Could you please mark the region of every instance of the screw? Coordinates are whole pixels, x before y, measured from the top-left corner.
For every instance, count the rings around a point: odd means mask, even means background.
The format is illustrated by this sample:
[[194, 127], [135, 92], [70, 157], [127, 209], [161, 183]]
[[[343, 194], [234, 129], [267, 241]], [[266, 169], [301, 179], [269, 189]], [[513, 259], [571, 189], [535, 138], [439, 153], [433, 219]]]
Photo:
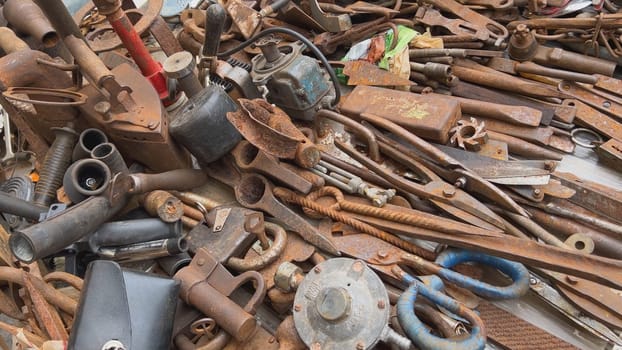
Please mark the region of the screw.
[[296, 312], [300, 312], [302, 307], [301, 306], [300, 304], [295, 304], [294, 307], [294, 311]]
[[384, 300], [379, 300], [377, 304], [378, 308], [380, 309], [384, 309], [386, 306], [386, 304]]
[[531, 277], [529, 280], [529, 283], [532, 285], [534, 285], [538, 283], [538, 282], [535, 278]]
[[537, 188], [533, 190], [533, 193], [534, 197], [539, 198], [541, 198], [543, 195], [542, 191], [539, 189]]
[[314, 267], [313, 271], [316, 273], [320, 273], [322, 269], [320, 268], [322, 267], [317, 266], [315, 267]]
[[356, 348], [358, 350], [364, 350], [365, 348], [365, 346], [364, 342], [360, 341], [358, 343], [357, 341]]
[[202, 258], [201, 258], [197, 260], [197, 265], [199, 266], [203, 266], [205, 264], [205, 260]]

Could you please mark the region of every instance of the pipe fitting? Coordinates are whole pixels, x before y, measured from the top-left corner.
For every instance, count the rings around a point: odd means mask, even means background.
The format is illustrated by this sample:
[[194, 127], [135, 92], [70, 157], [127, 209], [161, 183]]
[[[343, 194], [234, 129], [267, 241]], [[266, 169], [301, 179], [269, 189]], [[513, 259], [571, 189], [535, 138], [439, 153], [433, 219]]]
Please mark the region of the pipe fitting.
[[57, 45], [60, 39], [57, 33], [39, 7], [31, 0], [8, 0], [4, 3], [3, 10], [3, 14], [6, 20], [16, 29], [20, 32], [31, 36], [41, 43], [48, 49]]
[[100, 160], [90, 159], [82, 159], [71, 165], [67, 170], [63, 179], [63, 184], [65, 192], [69, 198], [74, 203], [78, 203], [86, 199], [87, 197], [100, 195], [107, 189], [112, 176], [111, 172], [107, 165]]
[[72, 158], [74, 162], [81, 159], [86, 158], [91, 156], [91, 153], [94, 148], [99, 145], [108, 142], [108, 138], [104, 132], [98, 129], [93, 128], [89, 128], [84, 130], [80, 135], [77, 143], [73, 151]]
[[96, 146], [91, 152], [91, 157], [94, 159], [99, 160], [106, 164], [109, 168], [112, 174], [116, 174], [120, 173], [124, 174], [128, 174], [129, 170], [123, 158], [118, 150], [113, 143], [104, 143]]

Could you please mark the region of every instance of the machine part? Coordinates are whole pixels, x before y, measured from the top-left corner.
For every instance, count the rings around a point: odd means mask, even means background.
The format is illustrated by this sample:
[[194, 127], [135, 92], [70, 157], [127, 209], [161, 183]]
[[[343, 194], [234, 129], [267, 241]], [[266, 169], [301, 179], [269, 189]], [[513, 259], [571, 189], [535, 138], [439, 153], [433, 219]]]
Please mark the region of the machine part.
[[67, 170], [64, 175], [63, 182], [64, 191], [68, 198], [74, 203], [80, 203], [88, 197], [100, 195], [107, 189], [112, 178], [112, 173], [106, 164], [99, 160], [87, 158], [88, 159], [82, 159], [72, 164]]
[[71, 162], [71, 153], [74, 147], [78, 135], [73, 129], [73, 125], [71, 124], [66, 127], [53, 129], [56, 135], [56, 137], [45, 157], [41, 171], [39, 180], [35, 186], [34, 202], [41, 205], [48, 206], [56, 200], [56, 192], [63, 182], [63, 177]]
[[179, 238], [172, 238], [145, 242], [141, 242], [122, 246], [106, 247], [100, 247], [96, 252], [99, 256], [103, 258], [125, 263], [130, 262], [147, 260], [170, 256], [174, 256], [183, 253], [187, 252], [187, 243], [184, 237]]
[[410, 86], [415, 84], [408, 79], [404, 78], [380, 68], [374, 64], [361, 60], [350, 61], [342, 62], [344, 66], [343, 71], [344, 75], [348, 76], [347, 84], [351, 86], [365, 85], [368, 86], [386, 86], [390, 87], [395, 86]]
[[348, 96], [346, 100], [341, 104], [340, 109], [343, 114], [355, 119], [360, 119], [360, 114], [371, 114], [394, 122], [423, 138], [445, 144], [449, 139], [449, 130], [461, 117], [460, 107], [458, 102], [435, 95], [420, 95], [408, 92], [365, 86], [357, 86]]
[[240, 98], [238, 102], [242, 108], [236, 112], [227, 113], [227, 118], [244, 137], [249, 142], [259, 149], [278, 158], [294, 159], [298, 165], [304, 168], [310, 168], [320, 161], [320, 153], [318, 149], [291, 121], [288, 115], [281, 109], [261, 99], [248, 100]]
[[196, 188], [204, 184], [208, 179], [207, 175], [202, 170], [196, 169], [178, 169], [166, 172], [154, 174], [138, 173], [131, 174], [127, 177], [128, 181], [127, 187], [120, 186], [119, 190], [123, 189], [133, 194], [141, 194], [159, 189], [166, 190], [184, 190]]
[[224, 9], [220, 4], [216, 3], [209, 6], [205, 14], [205, 32], [201, 49], [199, 62], [198, 64], [200, 69], [199, 78], [203, 85], [207, 85], [209, 81], [209, 75], [215, 67], [217, 60], [217, 55], [226, 19], [226, 13]]
[[464, 114], [491, 118], [513, 124], [531, 126], [539, 126], [542, 118], [542, 112], [537, 109], [525, 106], [517, 106], [494, 103], [473, 99], [447, 96], [443, 95], [444, 98], [456, 99], [460, 104], [461, 109]]
[[278, 225], [267, 222], [266, 221], [265, 226], [266, 233], [268, 233], [273, 237], [273, 241], [267, 250], [263, 248], [260, 256], [253, 258], [246, 258], [242, 259], [235, 257], [230, 257], [227, 261], [226, 265], [230, 268], [236, 271], [242, 271], [260, 270], [277, 260], [284, 250], [285, 246], [287, 243], [287, 235], [284, 229]]
[[316, 21], [324, 28], [329, 32], [341, 32], [350, 29], [352, 25], [349, 15], [345, 14], [335, 15], [329, 15], [323, 12], [317, 0], [310, 0], [309, 5], [311, 15], [315, 21]]
[[277, 158], [262, 151], [247, 141], [243, 139], [231, 152], [237, 166], [243, 171], [254, 171], [269, 177], [297, 191], [304, 193], [309, 193], [312, 187], [311, 183], [296, 173], [282, 166]]
[[149, 81], [152, 85], [165, 105], [173, 103], [177, 98], [177, 96], [170, 96], [167, 81], [161, 65], [151, 56], [139, 35], [135, 29], [129, 18], [121, 7], [123, 1], [119, 0], [112, 1], [108, 0], [93, 0], [93, 3], [97, 6], [99, 13], [106, 16], [110, 24], [121, 40], [124, 46], [143, 74]]
[[108, 143], [108, 139], [105, 133], [98, 129], [93, 128], [89, 128], [81, 132], [76, 145], [73, 151], [72, 157], [72, 161], [74, 162], [80, 159], [86, 158], [91, 156], [92, 150], [97, 146], [101, 144]]
[[171, 79], [176, 79], [178, 88], [185, 93], [188, 98], [191, 98], [199, 93], [203, 88], [198, 78], [194, 73], [194, 69], [196, 68], [196, 63], [193, 55], [187, 51], [178, 52], [170, 56], [164, 61], [163, 68], [167, 77]]
[[[73, 107], [82, 105], [86, 102], [87, 96], [81, 93], [68, 90], [31, 87], [10, 87], [3, 92], [2, 93], [3, 97], [13, 102], [29, 103], [35, 106]], [[23, 95], [27, 95], [27, 97], [20, 97]]]
[[320, 163], [310, 170], [323, 177], [328, 184], [336, 187], [352, 194], [360, 194], [371, 200], [375, 207], [382, 207], [392, 199], [396, 194], [396, 189], [390, 189], [387, 190], [374, 187], [365, 182], [359, 177], [327, 162], [321, 160]]
[[163, 221], [169, 223], [175, 222], [181, 219], [184, 213], [183, 210], [183, 204], [181, 200], [168, 192], [160, 190], [156, 190], [146, 194], [139, 199], [145, 209], [149, 215], [158, 217]]
[[112, 174], [115, 175], [120, 173], [124, 174], [128, 174], [129, 170], [123, 158], [113, 143], [104, 143], [98, 145], [92, 150], [91, 155], [93, 159], [101, 161], [108, 166]]
[[510, 124], [486, 118], [478, 118], [485, 123], [487, 130], [512, 136], [531, 142], [546, 146], [551, 144], [554, 133], [554, 129], [550, 127], [527, 127]]
[[[24, 176], [12, 177], [3, 182], [0, 186], [0, 191], [21, 200], [30, 202], [34, 195], [34, 185], [31, 179]], [[2, 210], [1, 211], [10, 228], [15, 229], [25, 224], [26, 224], [25, 220], [16, 215], [11, 214]], [[43, 209], [48, 210], [44, 207], [39, 208], [33, 214], [25, 217], [26, 218], [30, 218], [38, 213], [36, 212], [43, 213]]]
[[602, 163], [620, 171], [622, 171], [622, 142], [613, 138], [603, 143], [595, 149], [597, 154], [598, 154], [599, 160]]
[[590, 88], [584, 85], [568, 81], [561, 81], [558, 85], [558, 89], [562, 92], [604, 113], [620, 118], [622, 115], [622, 101], [614, 95], [606, 93], [596, 89]]
[[[257, 306], [263, 301], [266, 291], [264, 281], [261, 275], [255, 271], [248, 271], [234, 277], [204, 249], [199, 249], [193, 259], [190, 265], [180, 270], [173, 278], [181, 282], [181, 290], [180, 295], [181, 299], [198, 309], [206, 315], [213, 318], [220, 327], [239, 341], [246, 341], [252, 335], [257, 323], [256, 319], [252, 316], [255, 312]], [[255, 282], [255, 292], [243, 308], [228, 298], [234, 291], [249, 281]]]
[[279, 289], [287, 293], [290, 293], [298, 289], [299, 285], [304, 279], [304, 274], [301, 268], [294, 264], [287, 261], [280, 264], [274, 275], [274, 285]]
[[[431, 7], [422, 7], [418, 7], [415, 17], [416, 21], [430, 27], [442, 27], [451, 33], [457, 35], [468, 35], [475, 40], [479, 40], [492, 45], [500, 46], [502, 41], [508, 34], [507, 30], [502, 25], [503, 31], [494, 26], [489, 26], [485, 23], [475, 23], [463, 17], [450, 19], [442, 15], [439, 10]], [[464, 6], [463, 9], [477, 16], [482, 16]], [[504, 37], [500, 38], [488, 28], [493, 28]], [[499, 24], [489, 19], [485, 20], [500, 26]], [[455, 6], [463, 6], [458, 3]]]
[[611, 77], [616, 67], [616, 63], [611, 61], [572, 52], [557, 48], [548, 47], [538, 44], [534, 35], [525, 24], [518, 24], [509, 42], [508, 51], [511, 58], [520, 61], [532, 61], [538, 64], [557, 67], [587, 74], [600, 74]]
[[251, 76], [254, 84], [258, 86], [264, 86], [268, 89], [267, 99], [284, 110], [291, 118], [306, 120], [312, 120], [316, 112], [321, 109], [330, 107], [335, 95], [329, 82], [326, 74], [312, 58], [302, 55], [306, 45], [298, 41], [288, 45], [290, 52], [286, 53], [281, 52], [281, 48], [277, 47], [279, 40], [269, 37], [264, 37], [254, 44], [260, 48], [262, 53], [253, 57]]
[[389, 328], [388, 324], [390, 308], [388, 294], [381, 280], [363, 261], [346, 258], [332, 258], [316, 266], [307, 275], [298, 288], [294, 302], [293, 313], [294, 323], [299, 336], [308, 347], [320, 349], [341, 349], [346, 348], [371, 349], [381, 340], [394, 340], [386, 335], [391, 334], [401, 342], [390, 342], [402, 349], [408, 349], [411, 344]]
[[4, 163], [15, 158], [15, 153], [13, 150], [13, 139], [12, 135], [11, 119], [9, 115], [5, 109], [0, 105], [0, 130], [2, 133], [2, 137], [4, 141], [4, 151], [2, 156], [0, 159], [0, 164]]
[[589, 237], [580, 233], [576, 233], [569, 236], [564, 242], [568, 246], [582, 253], [587, 254], [593, 254], [595, 247], [595, 242]]
[[227, 119], [229, 114], [238, 110], [237, 106], [233, 101], [221, 88], [214, 85], [209, 85], [198, 94], [193, 97], [181, 108], [174, 113], [169, 128], [171, 134], [177, 141], [185, 146], [197, 159], [202, 166], [216, 160], [228, 152], [241, 140], [241, 136], [236, 129]]
[[59, 36], [40, 9], [32, 0], [9, 0], [4, 3], [3, 10], [4, 18], [16, 29], [20, 32], [31, 36], [48, 48], [55, 46], [59, 41]]
[[487, 133], [491, 139], [507, 143], [509, 152], [516, 155], [527, 157], [531, 159], [547, 159], [560, 161], [564, 157], [558, 153], [523, 140], [516, 137], [488, 130]]
[[273, 193], [273, 185], [261, 175], [253, 174], [244, 174], [241, 179], [239, 184], [235, 187], [235, 193], [237, 201], [245, 207], [253, 209], [259, 209], [275, 217], [296, 232], [306, 241], [318, 248], [335, 255], [341, 255], [333, 243], [316, 228], [300, 216], [276, 199]]
[[450, 139], [450, 143], [468, 151], [477, 151], [481, 149], [481, 145], [486, 143], [488, 140], [488, 135], [486, 131], [486, 126], [484, 122], [478, 123], [477, 119], [471, 117], [468, 121], [464, 120], [459, 120], [456, 126], [449, 130], [451, 135]]
[[109, 201], [106, 197], [94, 196], [72, 207], [61, 214], [35, 225], [17, 231], [12, 234], [9, 241], [9, 245], [14, 256], [25, 263], [30, 263], [60, 251], [70, 244], [95, 231], [100, 225], [122, 209], [123, 205], [111, 206]]
[[323, 138], [329, 135], [327, 131], [332, 129], [330, 128], [324, 128], [322, 123], [324, 119], [329, 119], [344, 125], [357, 136], [364, 139], [367, 143], [367, 148], [371, 159], [377, 162], [382, 161], [377, 141], [375, 135], [368, 129], [353, 119], [330, 110], [323, 109], [318, 112], [315, 117], [314, 130], [316, 138]]
[[89, 250], [95, 253], [99, 252], [101, 247], [111, 247], [124, 246], [138, 243], [147, 242], [172, 238], [179, 238], [182, 234], [182, 226], [180, 221], [172, 223], [166, 223], [154, 218], [141, 219], [109, 222], [99, 227], [94, 233], [89, 236], [88, 241]]

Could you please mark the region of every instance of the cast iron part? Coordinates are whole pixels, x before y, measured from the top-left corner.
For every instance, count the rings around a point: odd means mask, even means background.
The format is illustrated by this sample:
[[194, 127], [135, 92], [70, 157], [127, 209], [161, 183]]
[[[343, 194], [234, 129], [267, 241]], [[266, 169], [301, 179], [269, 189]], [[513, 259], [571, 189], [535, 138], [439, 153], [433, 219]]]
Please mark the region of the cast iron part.
[[177, 80], [177, 85], [178, 89], [184, 92], [188, 98], [191, 98], [199, 93], [203, 88], [198, 78], [194, 73], [196, 66], [194, 55], [187, 51], [181, 51], [183, 52], [178, 52], [168, 57], [164, 62], [163, 67], [164, 71], [168, 78]]
[[99, 129], [89, 128], [81, 132], [76, 145], [73, 151], [72, 157], [72, 161], [76, 161], [81, 159], [90, 157], [93, 149], [100, 144], [107, 143], [108, 139], [105, 133]]
[[149, 215], [155, 217], [155, 216], [159, 217], [162, 221], [171, 223], [180, 220], [184, 214], [184, 205], [180, 199], [165, 191], [160, 190], [156, 190], [143, 195], [139, 200]]
[[181, 220], [170, 224], [155, 218], [142, 219], [118, 221], [105, 223], [96, 230], [88, 239], [88, 244], [90, 252], [98, 252], [101, 247], [124, 246], [137, 243], [154, 241], [171, 238], [180, 237], [182, 232]]
[[63, 182], [63, 177], [71, 162], [71, 154], [78, 135], [73, 129], [71, 124], [66, 127], [60, 128], [54, 128], [56, 138], [49, 149], [42, 166], [39, 180], [35, 187], [35, 191], [34, 202], [41, 205], [48, 206], [56, 200], [56, 192]]
[[[199, 249], [193, 259], [190, 265], [180, 270], [173, 278], [181, 282], [181, 299], [198, 309], [206, 315], [214, 319], [221, 328], [241, 342], [248, 340], [255, 330], [257, 322], [253, 315], [257, 306], [264, 300], [266, 289], [263, 277], [257, 271], [247, 271], [235, 277], [204, 249]], [[243, 308], [231, 300], [229, 296], [238, 288], [250, 281], [255, 282], [255, 292]]]
[[123, 158], [118, 150], [113, 143], [103, 143], [95, 147], [91, 152], [91, 157], [96, 160], [100, 160], [108, 166], [112, 174], [115, 175], [119, 173], [128, 174], [129, 170]]
[[265, 91], [267, 99], [281, 108], [292, 118], [306, 120], [312, 120], [316, 112], [323, 108], [329, 108], [335, 97], [335, 91], [329, 80], [325, 71], [321, 69], [315, 60], [301, 54], [306, 46], [299, 41], [286, 45], [290, 52], [285, 54], [276, 46], [280, 41], [272, 37], [266, 37], [258, 40], [255, 44], [263, 52], [253, 57], [251, 75], [254, 84]]
[[386, 288], [380, 279], [363, 261], [346, 258], [332, 258], [316, 266], [310, 271], [297, 289], [293, 310], [294, 324], [303, 342], [312, 349], [372, 349], [380, 340], [393, 343], [401, 349], [409, 349], [411, 342], [391, 329], [388, 325], [391, 308]]
[[78, 203], [90, 196], [94, 196], [102, 194], [108, 187], [109, 183], [112, 178], [112, 174], [109, 168], [106, 164], [99, 160], [87, 158], [78, 161], [71, 165], [64, 174], [63, 185], [65, 193], [70, 200], [74, 203]]
[[218, 159], [231, 150], [241, 139], [241, 135], [226, 118], [227, 112], [235, 112], [238, 108], [231, 98], [219, 86], [209, 85], [198, 94], [193, 97], [181, 108], [174, 112], [169, 128], [171, 135], [194, 155], [202, 166]]
[[59, 36], [41, 10], [32, 0], [9, 0], [4, 3], [3, 10], [4, 18], [17, 30], [22, 33], [30, 35], [43, 44], [46, 48], [50, 48], [56, 45], [59, 41]]

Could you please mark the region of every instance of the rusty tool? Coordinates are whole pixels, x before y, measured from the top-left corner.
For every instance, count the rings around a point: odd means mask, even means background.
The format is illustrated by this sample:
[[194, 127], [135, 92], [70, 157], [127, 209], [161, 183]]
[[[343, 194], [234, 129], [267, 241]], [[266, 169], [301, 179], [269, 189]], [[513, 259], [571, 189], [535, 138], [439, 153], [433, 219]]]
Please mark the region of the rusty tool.
[[393, 122], [368, 114], [362, 114], [361, 118], [368, 122], [391, 132], [419, 151], [425, 156], [438, 165], [433, 171], [448, 181], [455, 184], [461, 184], [465, 190], [478, 193], [496, 203], [513, 212], [524, 216], [528, 216], [526, 212], [512, 200], [503, 192], [493, 185], [471, 171], [459, 162], [418, 137]]
[[622, 142], [617, 139], [612, 138], [606, 142], [600, 145], [595, 149], [599, 157], [599, 161], [619, 171], [622, 171]]
[[248, 208], [262, 210], [275, 217], [300, 235], [306, 241], [321, 249], [334, 255], [341, 255], [335, 247], [333, 243], [316, 228], [308, 222], [276, 199], [273, 193], [273, 185], [261, 175], [253, 174], [243, 174], [239, 184], [235, 186], [236, 198], [240, 204]]
[[541, 159], [562, 160], [563, 156], [561, 154], [525, 141], [516, 137], [488, 130], [487, 133], [492, 140], [497, 140], [506, 143], [510, 152], [511, 153], [533, 159]]
[[242, 170], [246, 172], [257, 172], [269, 177], [286, 185], [302, 193], [308, 193], [312, 187], [312, 183], [287, 168], [282, 166], [277, 158], [264, 152], [245, 140], [242, 140], [231, 152], [237, 166]]
[[558, 84], [558, 89], [569, 96], [570, 98], [574, 98], [586, 104], [607, 114], [614, 116], [619, 119], [622, 118], [622, 99], [616, 97], [610, 94], [575, 83], [567, 81], [563, 81]]
[[518, 106], [495, 103], [468, 98], [464, 98], [452, 96], [442, 96], [445, 98], [457, 100], [460, 104], [461, 109], [463, 114], [474, 115], [480, 117], [485, 117], [503, 121], [510, 123], [519, 125], [538, 126], [542, 118], [542, 112], [537, 109], [525, 106]]
[[580, 101], [575, 99], [567, 99], [562, 102], [565, 105], [571, 106], [576, 108], [576, 116], [575, 118], [576, 124], [588, 127], [604, 135], [615, 139], [622, 140], [622, 124], [611, 117]]
[[517, 75], [521, 73], [526, 73], [561, 79], [590, 84], [594, 84], [598, 81], [598, 77], [595, 75], [580, 73], [564, 70], [556, 69], [545, 67], [529, 61], [523, 62], [519, 62], [494, 56], [487, 64], [487, 66], [493, 68], [502, 72]]

